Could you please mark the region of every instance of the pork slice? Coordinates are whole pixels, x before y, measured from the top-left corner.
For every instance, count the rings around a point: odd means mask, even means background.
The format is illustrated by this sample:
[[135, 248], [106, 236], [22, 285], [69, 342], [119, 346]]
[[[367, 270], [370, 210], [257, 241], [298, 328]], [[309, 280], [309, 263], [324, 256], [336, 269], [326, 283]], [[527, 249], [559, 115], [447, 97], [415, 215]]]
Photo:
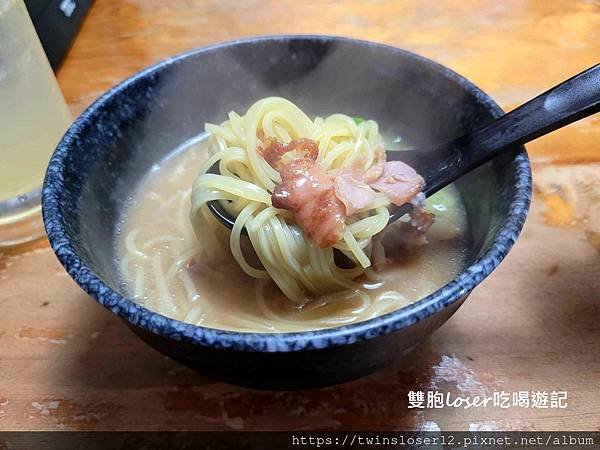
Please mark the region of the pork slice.
[[372, 188], [387, 195], [391, 202], [399, 206], [411, 201], [420, 192], [424, 185], [424, 180], [411, 166], [399, 161], [391, 161], [385, 163], [381, 175], [374, 181], [369, 184]]
[[346, 215], [344, 206], [336, 196], [332, 180], [328, 176], [323, 168], [317, 163], [310, 159], [300, 159], [288, 165], [283, 166], [280, 171], [282, 182], [276, 186], [272, 194], [272, 206], [293, 211], [296, 222], [311, 238], [319, 247], [324, 248], [330, 247], [340, 240], [344, 231]]
[[370, 209], [375, 200], [375, 191], [367, 184], [362, 181], [357, 179], [350, 173], [341, 173], [334, 178], [335, 195], [344, 204], [346, 215], [349, 216], [365, 210]]

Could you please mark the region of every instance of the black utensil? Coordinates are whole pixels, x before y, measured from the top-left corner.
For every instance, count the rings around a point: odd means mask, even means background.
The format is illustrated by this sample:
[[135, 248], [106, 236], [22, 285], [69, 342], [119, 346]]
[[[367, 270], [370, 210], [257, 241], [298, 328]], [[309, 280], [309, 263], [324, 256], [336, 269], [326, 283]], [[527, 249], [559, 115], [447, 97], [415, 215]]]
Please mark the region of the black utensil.
[[[424, 193], [427, 198], [449, 184], [503, 152], [542, 136], [571, 123], [600, 111], [600, 64], [598, 64], [554, 87], [482, 128], [431, 149], [417, 149], [405, 151], [387, 151], [387, 161], [400, 160], [414, 167], [423, 177], [425, 181]], [[207, 206], [219, 221], [230, 228], [234, 225], [234, 220], [220, 205], [218, 201], [210, 201]], [[390, 216], [390, 223], [396, 220], [410, 210], [411, 204], [406, 204], [392, 209]], [[218, 173], [216, 165], [211, 168], [211, 172]]]

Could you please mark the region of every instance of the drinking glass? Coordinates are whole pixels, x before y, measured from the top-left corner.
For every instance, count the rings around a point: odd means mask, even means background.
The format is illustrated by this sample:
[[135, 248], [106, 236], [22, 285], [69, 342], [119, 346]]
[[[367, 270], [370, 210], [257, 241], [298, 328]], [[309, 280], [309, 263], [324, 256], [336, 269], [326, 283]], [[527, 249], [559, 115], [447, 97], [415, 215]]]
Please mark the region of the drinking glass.
[[22, 243], [40, 237], [43, 233], [40, 209], [41, 187], [48, 160], [53, 150], [71, 122], [71, 116], [27, 11], [22, 0], [0, 0], [0, 247]]

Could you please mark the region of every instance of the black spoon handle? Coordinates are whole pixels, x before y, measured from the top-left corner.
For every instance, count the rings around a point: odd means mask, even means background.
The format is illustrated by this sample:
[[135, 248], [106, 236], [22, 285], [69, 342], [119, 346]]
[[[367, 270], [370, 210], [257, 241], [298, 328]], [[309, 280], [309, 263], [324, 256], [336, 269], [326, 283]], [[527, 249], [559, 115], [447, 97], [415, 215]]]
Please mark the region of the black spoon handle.
[[[429, 196], [478, 166], [491, 159], [505, 149], [528, 142], [573, 122], [600, 111], [600, 64], [597, 64], [540, 95], [475, 132], [460, 137], [435, 149], [432, 155], [439, 155], [439, 161], [427, 161], [428, 168], [424, 172], [426, 185], [425, 194]], [[396, 158], [402, 159], [402, 152], [397, 152]]]
[[[600, 64], [597, 64], [540, 95], [482, 128], [428, 151], [415, 150], [387, 152], [387, 160], [400, 160], [414, 167], [425, 179], [425, 195], [430, 196], [470, 171], [493, 158], [503, 151], [530, 141], [580, 119], [600, 111]], [[233, 220], [220, 206], [218, 202], [212, 201], [208, 206], [219, 220], [229, 228], [233, 227]], [[390, 223], [412, 209], [410, 203], [396, 208], [391, 212]], [[219, 171], [215, 166], [212, 170]]]

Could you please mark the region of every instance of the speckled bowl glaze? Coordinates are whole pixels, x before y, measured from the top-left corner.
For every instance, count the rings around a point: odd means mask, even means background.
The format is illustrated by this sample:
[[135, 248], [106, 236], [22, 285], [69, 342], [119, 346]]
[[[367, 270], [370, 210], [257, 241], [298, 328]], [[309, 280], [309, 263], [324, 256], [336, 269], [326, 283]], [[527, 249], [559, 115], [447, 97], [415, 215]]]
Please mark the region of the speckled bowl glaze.
[[216, 378], [243, 385], [275, 389], [302, 388], [329, 385], [366, 375], [405, 355], [456, 311], [472, 290], [499, 265], [515, 241], [523, 225], [530, 201], [531, 182], [529, 161], [523, 147], [497, 158], [456, 183], [467, 208], [469, 227], [468, 266], [456, 278], [427, 297], [394, 312], [360, 323], [326, 330], [278, 334], [242, 333], [205, 328], [174, 320], [140, 306], [129, 299], [120, 278], [114, 237], [124, 206], [137, 184], [156, 162], [184, 142], [202, 132], [205, 121], [220, 122], [230, 110], [244, 111], [254, 100], [269, 95], [280, 95], [295, 101], [310, 114], [342, 112], [376, 119], [384, 131], [392, 130], [420, 145], [443, 141], [485, 124], [503, 112], [492, 99], [471, 83], [449, 69], [414, 54], [389, 46], [343, 38], [320, 36], [278, 36], [237, 41], [196, 50], [159, 63], [131, 77], [102, 96], [75, 121], [58, 146], [48, 166], [43, 193], [43, 214], [48, 237], [58, 258], [73, 279], [99, 303], [122, 318], [134, 332], [160, 352]]

